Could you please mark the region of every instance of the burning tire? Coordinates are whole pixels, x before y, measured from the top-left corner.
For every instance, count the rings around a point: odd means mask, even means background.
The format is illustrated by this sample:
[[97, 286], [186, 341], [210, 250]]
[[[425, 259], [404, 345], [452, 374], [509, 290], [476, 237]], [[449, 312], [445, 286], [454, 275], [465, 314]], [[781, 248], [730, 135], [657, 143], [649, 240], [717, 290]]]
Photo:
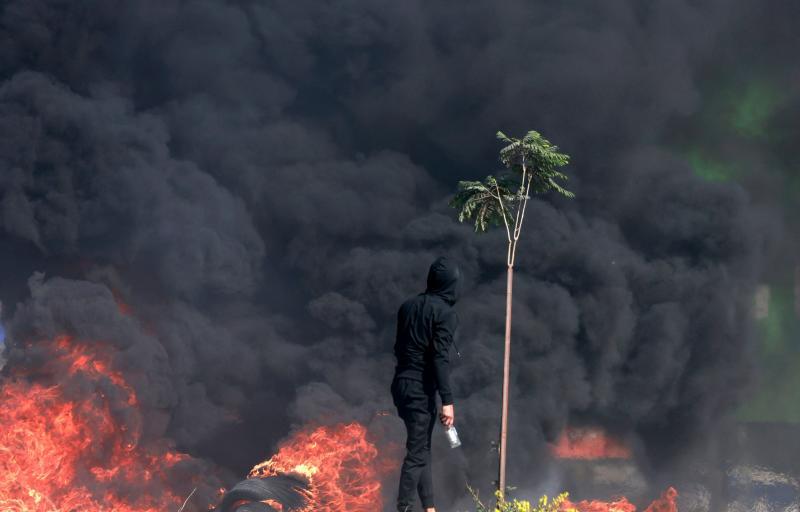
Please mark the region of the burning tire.
[[280, 504], [286, 512], [301, 510], [306, 504], [306, 482], [294, 477], [285, 475], [271, 476], [273, 477], [248, 479], [238, 483], [226, 493], [217, 512], [273, 512], [274, 508], [261, 502], [270, 500]]

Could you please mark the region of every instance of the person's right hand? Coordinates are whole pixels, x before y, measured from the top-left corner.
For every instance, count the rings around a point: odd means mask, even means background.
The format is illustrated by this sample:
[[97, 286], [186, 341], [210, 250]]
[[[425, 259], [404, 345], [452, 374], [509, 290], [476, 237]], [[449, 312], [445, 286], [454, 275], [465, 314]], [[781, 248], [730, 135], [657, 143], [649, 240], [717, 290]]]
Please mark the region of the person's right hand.
[[443, 405], [441, 409], [440, 420], [442, 424], [446, 427], [451, 427], [454, 423], [454, 404], [448, 405]]

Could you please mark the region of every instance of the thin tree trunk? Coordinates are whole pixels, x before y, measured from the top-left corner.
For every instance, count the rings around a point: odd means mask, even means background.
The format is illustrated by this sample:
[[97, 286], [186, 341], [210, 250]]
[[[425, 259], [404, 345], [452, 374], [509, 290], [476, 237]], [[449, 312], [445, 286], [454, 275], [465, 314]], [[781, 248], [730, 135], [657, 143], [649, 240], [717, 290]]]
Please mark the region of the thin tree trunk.
[[513, 264], [509, 264], [507, 270], [506, 322], [505, 327], [504, 363], [503, 374], [502, 409], [501, 422], [500, 445], [499, 490], [504, 499], [506, 487], [507, 436], [510, 365], [511, 334], [512, 304]]

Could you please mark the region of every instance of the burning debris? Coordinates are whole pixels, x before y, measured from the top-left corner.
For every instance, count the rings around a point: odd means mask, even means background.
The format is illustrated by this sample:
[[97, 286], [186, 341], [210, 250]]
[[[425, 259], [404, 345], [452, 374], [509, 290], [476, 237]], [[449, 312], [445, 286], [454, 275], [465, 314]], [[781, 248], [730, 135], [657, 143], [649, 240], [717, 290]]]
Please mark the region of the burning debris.
[[63, 512], [112, 510], [116, 512], [159, 512], [178, 509], [182, 501], [177, 489], [171, 485], [182, 463], [191, 458], [164, 445], [141, 445], [141, 423], [136, 394], [100, 351], [91, 349], [65, 336], [48, 343], [47, 361], [38, 369], [36, 377], [19, 370], [0, 383], [0, 402], [4, 408], [0, 426], [0, 510], [12, 512]]
[[226, 492], [221, 503], [215, 512], [254, 512], [262, 510], [266, 512], [300, 512], [308, 509], [312, 506], [307, 481], [288, 475], [277, 475], [263, 478], [250, 478], [239, 483]]
[[[43, 361], [33, 370], [14, 369], [0, 384], [0, 401], [3, 405], [3, 420], [0, 424], [0, 510], [11, 512], [63, 512], [112, 510], [116, 512], [160, 512], [179, 509], [183, 502], [183, 489], [210, 484], [215, 478], [200, 471], [188, 474], [179, 467], [193, 459], [163, 443], [144, 444], [141, 439], [142, 421], [136, 392], [113, 366], [99, 345], [83, 344], [66, 335], [51, 341], [37, 343], [37, 349]], [[381, 480], [389, 466], [369, 439], [364, 425], [353, 423], [301, 430], [284, 443], [272, 458], [254, 467], [248, 479], [228, 490], [218, 510], [222, 512], [268, 510], [315, 512], [372, 512], [381, 506]]]
[[366, 428], [358, 423], [302, 429], [285, 442], [272, 458], [255, 466], [245, 481], [239, 483], [227, 492], [218, 512], [244, 512], [246, 507], [258, 507], [252, 503], [257, 502], [281, 511], [314, 512], [372, 512], [382, 509], [381, 479], [391, 467], [380, 453], [374, 444], [368, 440]]
[[561, 434], [551, 450], [554, 456], [560, 459], [627, 459], [631, 457], [631, 450], [620, 441], [608, 435], [601, 427], [567, 427]]
[[[636, 507], [628, 501], [624, 496], [613, 501], [608, 502], [596, 501], [583, 501], [576, 503], [568, 501], [563, 504], [562, 509], [565, 511], [573, 509], [579, 512], [636, 512]], [[660, 498], [652, 502], [643, 512], [678, 512], [676, 501], [679, 493], [673, 488], [669, 488], [664, 492]]]
[[[611, 435], [600, 426], [570, 426], [565, 429], [551, 447], [551, 453], [568, 473], [567, 482], [590, 493], [617, 496], [608, 501], [592, 500], [583, 500], [576, 503], [569, 501], [565, 502], [563, 509], [568, 510], [572, 508], [582, 512], [636, 512], [636, 507], [626, 496], [638, 496], [647, 492], [647, 486], [632, 462], [632, 451], [625, 442]], [[677, 512], [676, 500], [679, 495], [674, 488], [670, 488], [659, 498], [653, 502], [644, 512]]]

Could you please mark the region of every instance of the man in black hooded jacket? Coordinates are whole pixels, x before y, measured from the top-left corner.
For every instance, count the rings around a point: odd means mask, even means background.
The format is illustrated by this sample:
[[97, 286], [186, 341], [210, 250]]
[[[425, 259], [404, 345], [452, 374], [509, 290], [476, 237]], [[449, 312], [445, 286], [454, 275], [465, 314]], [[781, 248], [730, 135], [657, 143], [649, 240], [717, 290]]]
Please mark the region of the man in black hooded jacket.
[[440, 257], [432, 264], [428, 275], [426, 291], [406, 301], [398, 312], [397, 334], [394, 348], [397, 364], [391, 389], [394, 402], [407, 430], [407, 453], [402, 466], [397, 504], [400, 512], [412, 511], [414, 498], [417, 493], [426, 512], [435, 512], [433, 496], [431, 465], [431, 436], [436, 420], [436, 392], [438, 391], [442, 404], [440, 419], [443, 425], [448, 427], [454, 424], [453, 400], [449, 380], [449, 353], [459, 320], [453, 307], [458, 299], [460, 275], [458, 266], [446, 258]]

